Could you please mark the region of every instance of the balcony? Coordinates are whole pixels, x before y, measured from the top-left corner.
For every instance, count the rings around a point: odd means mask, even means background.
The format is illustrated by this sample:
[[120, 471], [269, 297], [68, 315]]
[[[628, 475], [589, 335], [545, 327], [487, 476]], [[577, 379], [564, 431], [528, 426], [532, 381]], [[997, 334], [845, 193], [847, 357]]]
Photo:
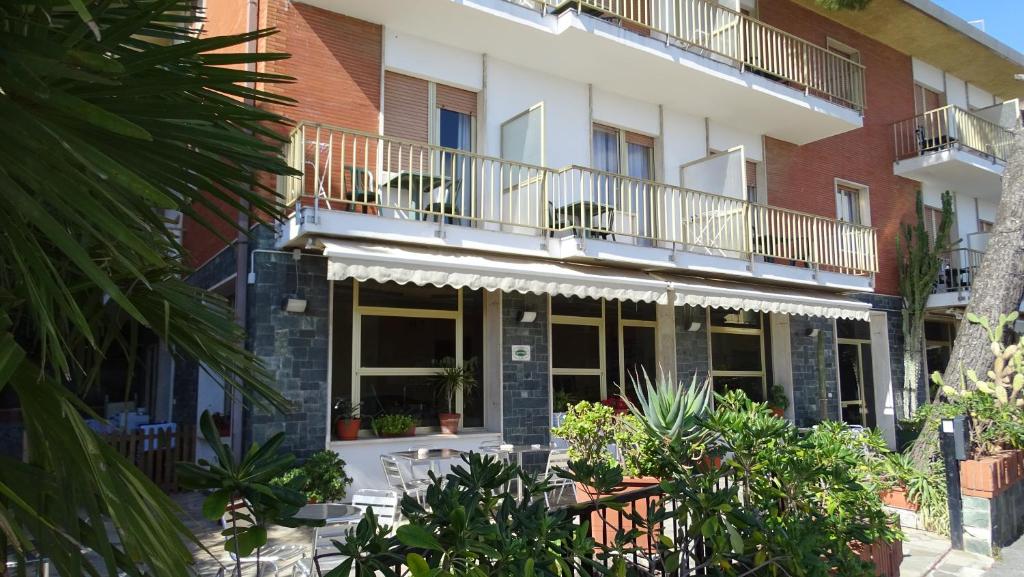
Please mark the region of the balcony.
[[939, 274], [933, 288], [933, 293], [929, 298], [926, 304], [926, 308], [933, 309], [943, 309], [951, 307], [966, 306], [970, 296], [970, 291], [984, 256], [984, 252], [967, 248], [957, 248], [941, 256], [942, 262]]
[[935, 183], [940, 189], [957, 190], [987, 200], [998, 201], [1001, 190], [1001, 179], [1013, 137], [1011, 132], [999, 124], [974, 113], [949, 105], [893, 124], [895, 151], [894, 174], [923, 182]]
[[571, 8], [609, 20], [640, 34], [656, 36], [679, 48], [709, 54], [710, 58], [723, 59], [730, 64], [783, 84], [789, 85], [858, 111], [865, 109], [864, 68], [861, 64], [741, 13], [704, 0], [675, 0], [661, 1], [635, 0], [543, 0], [555, 13]]
[[300, 246], [314, 235], [354, 236], [401, 242], [444, 244], [464, 248], [570, 260], [614, 262], [649, 269], [687, 269], [703, 273], [772, 279], [835, 288], [870, 290], [871, 277], [877, 270], [876, 230], [828, 218], [577, 166], [555, 169], [524, 164], [447, 148], [310, 123], [302, 123], [294, 130], [288, 153], [290, 165], [303, 171], [303, 176], [281, 179], [280, 192], [295, 211], [284, 229], [282, 246]]
[[[482, 56], [563, 81], [621, 95], [644, 103], [665, 105], [680, 112], [800, 145], [862, 127], [865, 89], [863, 65], [734, 11], [703, 0], [587, 1], [542, 0], [387, 0], [307, 0], [311, 4], [385, 26], [385, 67], [402, 73], [451, 81], [468, 88], [481, 89]], [[506, 71], [494, 66], [487, 66], [488, 83]], [[555, 98], [554, 93], [537, 93], [538, 100]], [[506, 98], [500, 94], [491, 94], [492, 100]]]

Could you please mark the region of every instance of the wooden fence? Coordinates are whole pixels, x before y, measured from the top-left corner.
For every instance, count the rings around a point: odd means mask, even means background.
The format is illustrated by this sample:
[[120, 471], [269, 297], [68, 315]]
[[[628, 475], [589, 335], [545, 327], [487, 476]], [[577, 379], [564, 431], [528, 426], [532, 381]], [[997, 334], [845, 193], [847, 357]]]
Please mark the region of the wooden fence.
[[144, 475], [166, 492], [178, 492], [176, 472], [176, 463], [180, 461], [193, 461], [195, 457], [195, 428], [191, 426], [179, 426], [175, 432], [169, 430], [120, 432], [106, 435], [107, 442], [123, 456], [141, 470]]

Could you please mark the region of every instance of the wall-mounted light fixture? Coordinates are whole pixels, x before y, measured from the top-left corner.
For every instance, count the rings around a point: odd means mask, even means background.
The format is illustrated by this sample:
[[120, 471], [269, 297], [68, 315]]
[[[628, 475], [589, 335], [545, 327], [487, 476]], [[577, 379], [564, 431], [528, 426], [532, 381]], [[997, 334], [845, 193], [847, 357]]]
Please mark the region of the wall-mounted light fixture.
[[806, 336], [811, 337], [817, 337], [820, 332], [820, 329], [816, 328], [811, 328], [806, 330]]
[[303, 298], [299, 298], [295, 296], [289, 296], [284, 299], [282, 303], [282, 310], [289, 313], [304, 313], [307, 307], [307, 300]]
[[524, 310], [520, 314], [518, 318], [518, 323], [531, 323], [536, 320], [537, 314], [535, 311], [529, 311]]
[[686, 326], [686, 331], [690, 332], [694, 332], [699, 331], [702, 326], [702, 323], [698, 322], [691, 322]]

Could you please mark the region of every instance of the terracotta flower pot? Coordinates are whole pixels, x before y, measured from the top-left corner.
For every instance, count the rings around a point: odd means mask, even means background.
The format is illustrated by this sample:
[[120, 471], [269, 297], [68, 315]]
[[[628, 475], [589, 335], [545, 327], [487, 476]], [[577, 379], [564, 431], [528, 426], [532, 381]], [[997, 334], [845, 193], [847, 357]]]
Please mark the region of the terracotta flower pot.
[[335, 424], [337, 437], [341, 440], [354, 440], [358, 438], [361, 423], [361, 419], [338, 419]]
[[916, 504], [908, 501], [908, 492], [906, 487], [898, 486], [890, 490], [882, 492], [880, 496], [884, 504], [894, 508], [912, 511], [917, 511], [920, 507]]
[[[634, 513], [646, 518], [648, 507], [648, 501], [652, 504], [658, 501], [659, 496], [652, 496], [626, 504], [622, 511], [622, 517], [616, 512], [610, 509], [605, 510], [604, 514], [597, 512], [592, 513], [591, 521], [592, 537], [598, 542], [611, 542], [617, 530], [628, 531], [633, 528], [633, 523], [624, 516], [630, 513]], [[578, 503], [590, 502], [592, 495], [598, 498], [610, 495], [616, 495], [658, 485], [661, 480], [655, 477], [624, 477], [622, 485], [609, 494], [595, 495], [595, 488], [576, 483], [576, 497]], [[652, 538], [658, 539], [657, 530], [650, 533], [644, 532], [635, 540], [635, 546], [642, 549], [648, 549]]]
[[771, 410], [774, 415], [775, 416], [779, 418], [784, 418], [785, 414], [785, 409], [774, 407], [772, 407]]
[[1017, 450], [1010, 450], [984, 457], [963, 461], [961, 465], [961, 479], [962, 493], [966, 495], [991, 499], [1019, 481], [1024, 475], [1024, 452]]
[[457, 413], [439, 413], [439, 419], [441, 432], [445, 434], [454, 434], [458, 433], [461, 419], [461, 414]]
[[855, 541], [848, 544], [851, 550], [862, 560], [873, 564], [875, 575], [881, 577], [899, 577], [901, 564], [903, 559], [903, 550], [902, 541], [898, 540], [887, 542], [879, 540], [869, 544], [865, 544]]

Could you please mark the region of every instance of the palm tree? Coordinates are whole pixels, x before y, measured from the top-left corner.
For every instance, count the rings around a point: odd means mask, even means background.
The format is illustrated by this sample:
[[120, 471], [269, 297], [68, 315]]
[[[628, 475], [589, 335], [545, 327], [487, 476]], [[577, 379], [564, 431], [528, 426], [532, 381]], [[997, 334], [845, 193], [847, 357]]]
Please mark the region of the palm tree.
[[217, 221], [235, 222], [234, 212], [248, 206], [254, 218], [276, 219], [282, 209], [273, 191], [258, 181], [257, 173], [291, 174], [279, 153], [281, 141], [272, 128], [285, 120], [251, 104], [287, 104], [287, 99], [255, 88], [289, 79], [237, 68], [286, 56], [224, 51], [270, 35], [268, 30], [224, 37], [197, 38], [197, 0], [92, 0], [19, 0], [0, 4], [0, 251], [0, 392], [19, 404], [27, 438], [26, 460], [0, 459], [0, 552], [20, 558], [46, 556], [62, 575], [130, 574], [188, 575], [191, 558], [186, 544], [195, 539], [176, 517], [173, 503], [83, 423], [90, 413], [81, 396], [95, 385], [103, 358], [121, 350], [131, 355], [133, 337], [146, 328], [165, 342], [174, 354], [194, 358], [224, 378], [227, 387], [246, 393], [250, 403], [281, 406], [283, 401], [270, 388], [269, 374], [241, 344], [244, 336], [226, 300], [186, 284], [182, 247], [166, 225], [165, 211], [179, 211], [212, 228]]

